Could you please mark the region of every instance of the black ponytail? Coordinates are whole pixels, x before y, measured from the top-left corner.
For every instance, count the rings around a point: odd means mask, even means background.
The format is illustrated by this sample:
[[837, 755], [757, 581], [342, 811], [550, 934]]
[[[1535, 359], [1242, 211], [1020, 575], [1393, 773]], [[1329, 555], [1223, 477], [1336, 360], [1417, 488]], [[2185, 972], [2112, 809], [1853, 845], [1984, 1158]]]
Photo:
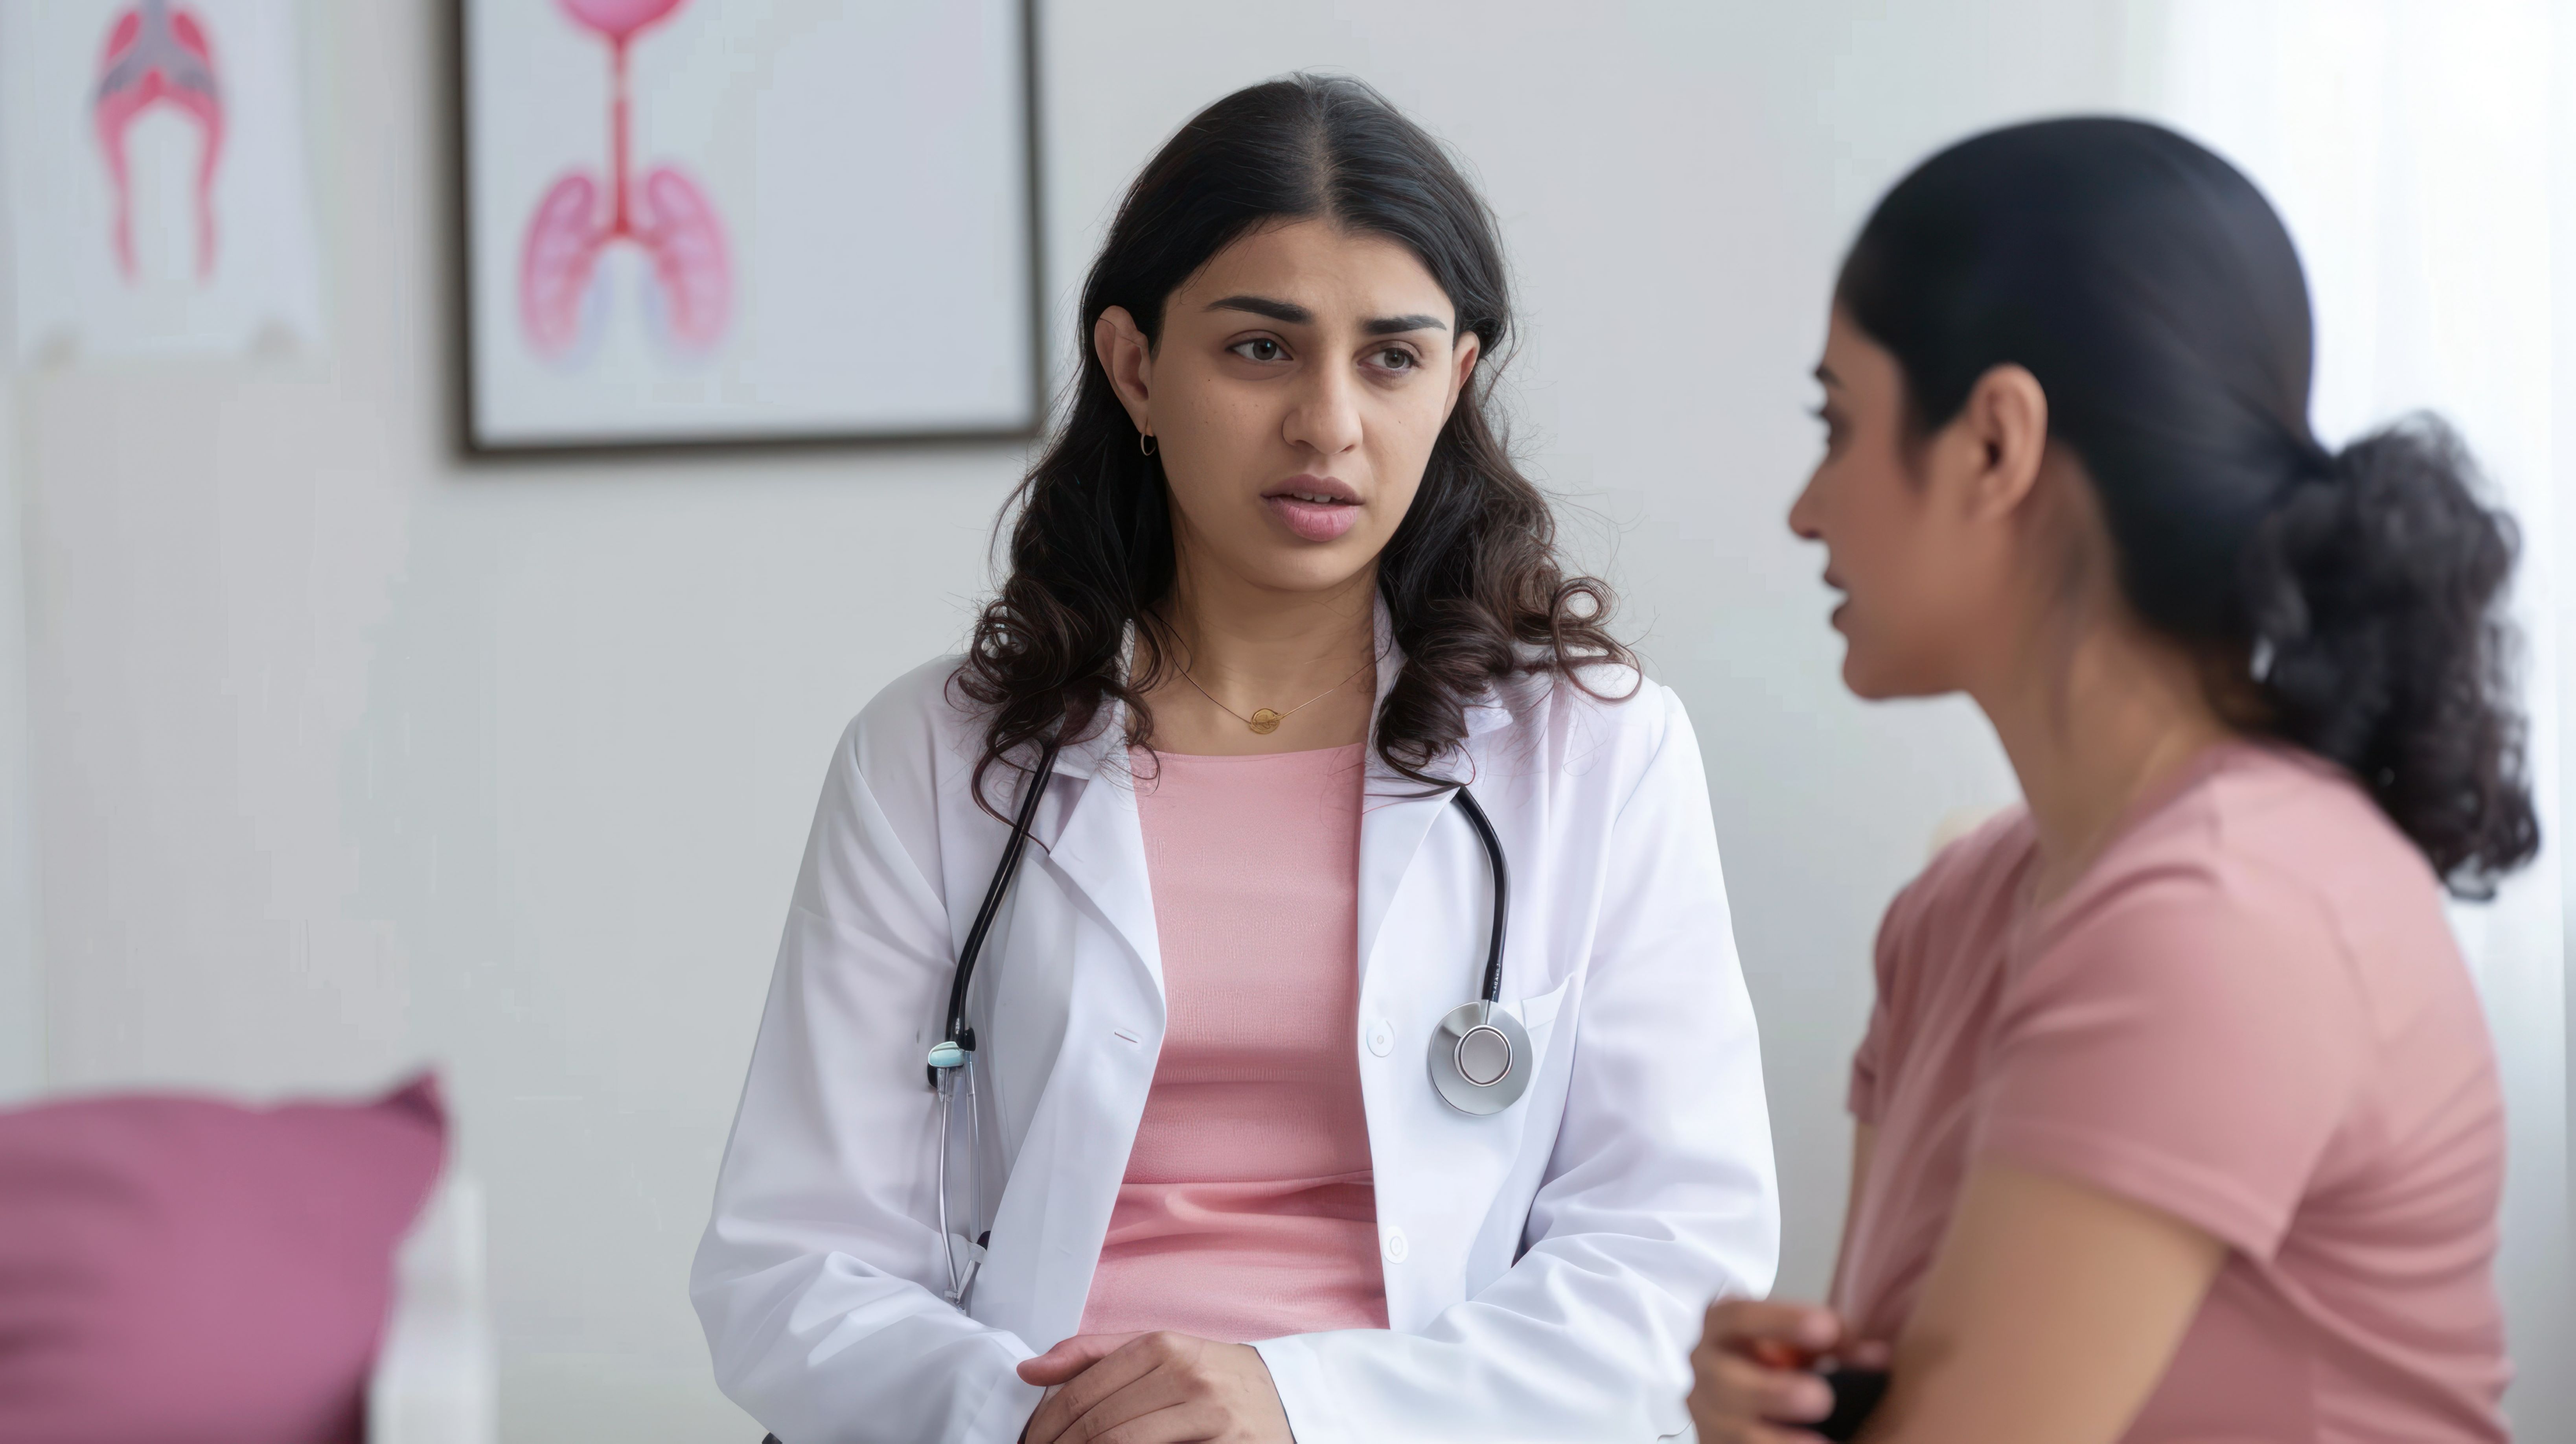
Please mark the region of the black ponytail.
[[2149, 624], [2250, 672], [2250, 725], [2348, 768], [2458, 895], [2491, 896], [2496, 879], [2533, 858], [2540, 843], [2509, 670], [2515, 637], [2500, 608], [2518, 548], [2511, 518], [2481, 502], [2476, 467], [2452, 431], [2431, 417], [2398, 423], [2331, 456], [2315, 441], [2308, 418], [2312, 332], [2304, 275], [2280, 218], [2245, 176], [2204, 148], [2162, 127], [2121, 119], [2070, 119], [2012, 127], [1973, 138], [1926, 161], [1882, 200], [1846, 259], [1836, 298], [1848, 316], [1898, 360], [1916, 427], [1934, 430], [1959, 414], [1977, 380], [1998, 364], [2024, 365], [2048, 394], [2050, 435], [2082, 459], [2112, 538], [2124, 594]]
[[2252, 637], [2252, 665], [2271, 710], [2272, 731], [2350, 769], [2456, 889], [2467, 896], [2491, 895], [2495, 877], [2534, 856], [2540, 837], [2523, 770], [2523, 723], [2509, 701], [2511, 636], [2495, 605], [2517, 557], [2512, 521], [2478, 502], [2472, 462], [2454, 432], [2434, 418], [2420, 417], [2348, 446], [2325, 474], [2297, 485], [2261, 523], [2243, 555], [2241, 588]]

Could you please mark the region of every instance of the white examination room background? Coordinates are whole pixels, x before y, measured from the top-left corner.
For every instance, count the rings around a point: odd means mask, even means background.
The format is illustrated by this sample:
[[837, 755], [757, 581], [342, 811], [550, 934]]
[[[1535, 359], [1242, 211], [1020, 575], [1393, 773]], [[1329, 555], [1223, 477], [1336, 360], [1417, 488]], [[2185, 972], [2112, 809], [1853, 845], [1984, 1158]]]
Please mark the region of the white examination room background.
[[2170, 0], [2141, 39], [2142, 80], [2152, 109], [2218, 147], [2248, 169], [2285, 213], [2307, 265], [2318, 317], [2317, 427], [2334, 446], [2412, 408], [2435, 409], [2464, 431], [2501, 501], [2519, 517], [2524, 551], [2516, 599], [2545, 853], [2489, 905], [2454, 907], [2454, 920], [2484, 995], [2503, 1065], [2511, 1146], [2499, 1277], [2519, 1376], [2507, 1401], [2522, 1439], [2576, 1438], [2576, 1327], [2571, 1327], [2568, 1034], [2569, 885], [2567, 739], [2571, 579], [2576, 508], [2560, 498], [2576, 439], [2576, 137], [2576, 5], [2527, 0]]
[[[452, 453], [449, 0], [298, 0], [327, 347], [252, 361], [52, 365], [0, 378], [0, 1093], [175, 1084], [253, 1095], [367, 1088], [426, 1058], [447, 1068], [465, 1154], [487, 1186], [504, 1438], [749, 1444], [760, 1432], [716, 1392], [683, 1284], [830, 739], [876, 687], [957, 640], [1018, 455], [1005, 448], [465, 467]], [[1779, 524], [1817, 443], [1803, 406], [1834, 260], [1878, 192], [1933, 146], [1996, 122], [2129, 104], [2167, 114], [2243, 159], [2284, 205], [2316, 272], [2326, 335], [2321, 417], [2337, 439], [2400, 404], [2436, 404], [2463, 423], [2525, 520], [2550, 820], [2565, 818], [2556, 715], [2564, 525], [2547, 482], [2571, 443], [2576, 241], [2565, 9], [2474, 0], [1807, 0], [1789, 5], [1438, 0], [1396, 6], [1041, 0], [1049, 302], [1061, 327], [1120, 186], [1172, 125], [1215, 93], [1298, 64], [1345, 66], [1383, 85], [1473, 157], [1506, 222], [1530, 345], [1513, 370], [1515, 411], [1545, 481], [1610, 517], [1628, 617], [1699, 726], [1764, 1043], [1791, 1218], [1784, 1283], [1812, 1297], [1829, 1276], [1849, 1147], [1840, 1089], [1867, 1007], [1870, 932], [1942, 813], [2011, 795], [1992, 736], [1963, 704], [1869, 709], [1843, 693], [1816, 557]], [[2576, 1439], [2567, 1322], [2563, 849], [2492, 908], [2461, 911], [2508, 1063], [2516, 1137], [2505, 1284], [2524, 1376], [2510, 1402], [2532, 1444]]]

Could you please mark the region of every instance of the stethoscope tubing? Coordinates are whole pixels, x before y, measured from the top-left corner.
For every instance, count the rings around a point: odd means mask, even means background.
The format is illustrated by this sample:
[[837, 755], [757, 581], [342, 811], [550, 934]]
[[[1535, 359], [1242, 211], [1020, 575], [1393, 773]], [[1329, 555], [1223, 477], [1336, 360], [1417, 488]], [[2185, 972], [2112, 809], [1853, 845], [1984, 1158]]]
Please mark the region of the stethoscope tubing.
[[1464, 813], [1488, 853], [1492, 882], [1492, 911], [1488, 955], [1481, 996], [1487, 1004], [1500, 1004], [1509, 898], [1509, 872], [1503, 847], [1491, 822], [1466, 785], [1460, 784], [1453, 794], [1453, 803]]
[[[1003, 853], [962, 948], [953, 978], [945, 1019], [944, 1039], [971, 1055], [977, 1043], [967, 1016], [969, 990], [976, 964], [1031, 837], [1036, 809], [1051, 783], [1060, 744], [1050, 739], [1043, 749], [1018, 806]], [[1487, 855], [1492, 882], [1492, 907], [1488, 952], [1480, 996], [1485, 1003], [1500, 1005], [1509, 905], [1509, 870], [1505, 852], [1492, 822], [1463, 782], [1452, 794], [1452, 801], [1466, 817]], [[942, 1069], [926, 1064], [929, 1085], [937, 1089]]]
[[[971, 1054], [977, 1045], [967, 1016], [968, 994], [975, 966], [1029, 841], [1037, 808], [1052, 781], [1059, 744], [1051, 739], [1045, 743], [1018, 807], [1006, 846], [962, 948], [947, 1006], [945, 1039]], [[931, 1087], [938, 1088], [941, 1070], [935, 1065], [927, 1066]]]

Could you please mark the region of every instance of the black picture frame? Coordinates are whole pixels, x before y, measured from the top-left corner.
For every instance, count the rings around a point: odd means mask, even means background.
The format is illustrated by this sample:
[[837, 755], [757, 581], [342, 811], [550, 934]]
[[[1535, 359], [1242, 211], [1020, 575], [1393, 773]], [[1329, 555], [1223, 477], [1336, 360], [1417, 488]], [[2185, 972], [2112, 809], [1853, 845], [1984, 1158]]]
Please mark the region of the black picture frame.
[[992, 427], [659, 434], [629, 438], [605, 435], [536, 441], [487, 439], [477, 430], [476, 291], [473, 234], [470, 0], [451, 0], [440, 9], [447, 86], [446, 175], [449, 272], [450, 432], [456, 456], [469, 463], [772, 454], [1026, 445], [1043, 431], [1048, 409], [1046, 325], [1047, 320], [1039, 15], [1037, 0], [1019, 0], [1020, 75], [1027, 295], [1028, 415], [1010, 424]]

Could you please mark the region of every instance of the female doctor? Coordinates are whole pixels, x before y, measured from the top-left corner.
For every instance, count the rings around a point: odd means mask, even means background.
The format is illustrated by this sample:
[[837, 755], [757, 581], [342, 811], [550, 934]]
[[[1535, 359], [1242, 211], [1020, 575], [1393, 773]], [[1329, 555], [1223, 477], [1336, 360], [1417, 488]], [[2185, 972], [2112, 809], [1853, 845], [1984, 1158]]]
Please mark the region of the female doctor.
[[1356, 81], [1295, 77], [1239, 91], [1191, 120], [1128, 192], [1082, 297], [1090, 348], [1070, 411], [1015, 501], [1007, 577], [962, 658], [940, 659], [888, 687], [847, 729], [828, 774], [692, 1287], [722, 1388], [785, 1441], [1193, 1441], [1648, 1440], [1686, 1430], [1684, 1358], [1710, 1296], [1765, 1292], [1776, 1262], [1776, 1192], [1754, 1025], [1734, 952], [1698, 747], [1678, 701], [1637, 674], [1602, 626], [1603, 588], [1559, 569], [1547, 503], [1510, 461], [1477, 370], [1508, 333], [1505, 271], [1488, 209], [1434, 140]]

